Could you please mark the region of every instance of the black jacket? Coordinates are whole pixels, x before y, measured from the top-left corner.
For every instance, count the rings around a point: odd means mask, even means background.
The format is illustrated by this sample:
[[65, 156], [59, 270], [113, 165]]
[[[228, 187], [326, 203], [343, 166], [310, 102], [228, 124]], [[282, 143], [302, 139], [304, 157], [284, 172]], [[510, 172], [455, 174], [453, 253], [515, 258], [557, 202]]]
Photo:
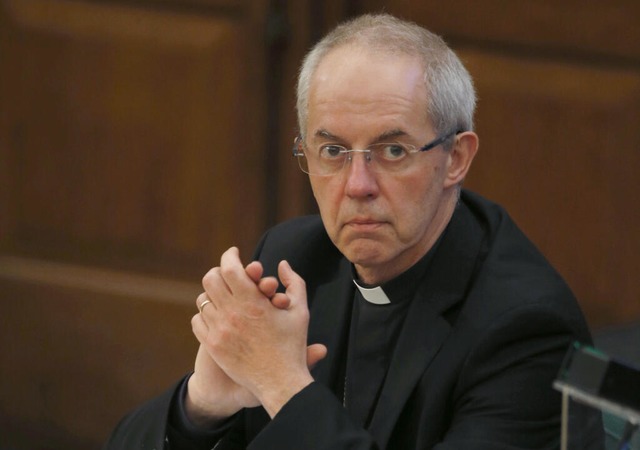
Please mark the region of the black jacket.
[[[542, 449], [559, 448], [561, 399], [551, 386], [570, 342], [575, 340], [590, 342], [589, 332], [578, 305], [566, 284], [500, 207], [464, 190], [459, 204], [441, 240], [411, 304], [368, 430], [355, 426], [334, 393], [346, 339], [352, 286], [350, 264], [330, 241], [318, 216], [295, 219], [269, 230], [260, 243], [255, 255], [264, 265], [266, 274], [275, 274], [278, 262], [285, 258], [306, 281], [310, 308], [309, 342], [326, 344], [329, 355], [311, 371], [316, 381], [295, 396], [271, 421], [261, 407], [240, 412], [234, 426], [215, 449], [368, 449], [372, 448], [461, 450]], [[113, 433], [107, 449], [162, 449], [169, 407], [173, 393], [172, 389], [126, 417]], [[579, 441], [571, 440], [572, 448], [602, 448], [599, 414], [573, 407], [572, 427], [580, 426]]]

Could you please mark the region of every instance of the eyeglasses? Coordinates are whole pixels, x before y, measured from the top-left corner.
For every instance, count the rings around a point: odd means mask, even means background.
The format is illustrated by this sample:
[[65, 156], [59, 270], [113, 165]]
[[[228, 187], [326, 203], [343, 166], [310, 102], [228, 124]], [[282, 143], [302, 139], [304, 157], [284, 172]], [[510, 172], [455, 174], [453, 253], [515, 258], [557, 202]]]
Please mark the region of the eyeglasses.
[[325, 144], [315, 147], [307, 147], [300, 136], [296, 137], [294, 141], [293, 154], [297, 158], [300, 169], [309, 175], [328, 176], [336, 174], [346, 165], [347, 161], [352, 161], [352, 153], [363, 153], [366, 160], [369, 164], [370, 169], [375, 172], [399, 172], [410, 166], [415, 154], [430, 150], [446, 142], [449, 138], [462, 132], [462, 129], [445, 134], [419, 148], [409, 144], [401, 143], [378, 143], [372, 144], [366, 149], [350, 149], [338, 144]]

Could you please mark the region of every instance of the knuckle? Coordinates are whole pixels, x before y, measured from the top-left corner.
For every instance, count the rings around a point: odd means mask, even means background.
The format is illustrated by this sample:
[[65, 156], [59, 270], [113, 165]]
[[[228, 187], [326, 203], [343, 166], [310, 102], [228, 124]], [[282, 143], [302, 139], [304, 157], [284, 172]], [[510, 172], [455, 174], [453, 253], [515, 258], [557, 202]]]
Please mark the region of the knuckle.
[[249, 317], [255, 318], [259, 318], [263, 316], [264, 314], [264, 308], [259, 304], [251, 303], [246, 306], [246, 312]]
[[230, 275], [231, 277], [234, 271], [232, 267], [228, 266], [223, 266], [219, 268], [220, 275], [221, 275], [223, 279], [229, 279]]
[[214, 269], [210, 269], [203, 277], [202, 280], [202, 284], [205, 288], [209, 283], [212, 275], [212, 270]]
[[229, 327], [223, 326], [216, 330], [210, 338], [210, 344], [214, 350], [218, 350], [223, 347], [225, 342], [229, 342], [233, 337], [233, 331]]
[[219, 267], [215, 267], [211, 269], [210, 269], [204, 276], [202, 280], [202, 284], [205, 288], [210, 285], [214, 283], [214, 281], [218, 276], [219, 271]]
[[223, 326], [221, 331], [229, 332], [228, 328], [237, 328], [241, 326], [242, 320], [242, 316], [236, 311], [229, 311], [227, 319], [225, 322], [227, 326]]
[[191, 319], [191, 325], [193, 334], [197, 337], [198, 337], [201, 331], [201, 322], [199, 321], [203, 320], [199, 317], [199, 314], [195, 314]]

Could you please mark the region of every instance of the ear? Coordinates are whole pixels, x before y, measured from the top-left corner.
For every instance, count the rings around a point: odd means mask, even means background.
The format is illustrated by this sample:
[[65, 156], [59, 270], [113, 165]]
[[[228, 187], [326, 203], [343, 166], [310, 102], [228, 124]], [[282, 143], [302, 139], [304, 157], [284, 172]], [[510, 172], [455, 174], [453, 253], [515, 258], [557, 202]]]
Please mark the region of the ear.
[[444, 187], [448, 187], [460, 184], [465, 178], [478, 149], [479, 143], [479, 138], [474, 132], [468, 131], [456, 135], [454, 144], [450, 150], [449, 163]]

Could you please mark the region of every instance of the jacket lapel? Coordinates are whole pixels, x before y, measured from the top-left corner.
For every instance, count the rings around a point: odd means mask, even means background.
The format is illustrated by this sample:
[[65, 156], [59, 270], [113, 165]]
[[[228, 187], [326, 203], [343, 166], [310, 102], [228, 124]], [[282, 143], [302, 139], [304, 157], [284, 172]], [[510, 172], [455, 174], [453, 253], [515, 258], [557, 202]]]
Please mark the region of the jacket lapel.
[[464, 293], [471, 279], [482, 246], [484, 234], [481, 227], [464, 204], [460, 203], [438, 247], [425, 277], [420, 285], [410, 306], [404, 324], [391, 360], [390, 367], [374, 412], [369, 428], [381, 448], [385, 448], [401, 412], [408, 399], [422, 375], [438, 352], [450, 331], [451, 325], [441, 316], [445, 311], [464, 298]]
[[327, 356], [312, 369], [311, 374], [315, 380], [327, 386], [334, 382], [341, 366], [341, 355], [343, 355], [348, 332], [351, 313], [353, 292], [354, 286], [352, 282], [352, 276], [349, 262], [343, 256], [338, 263], [337, 273], [325, 282], [317, 285], [309, 295], [311, 310], [308, 338], [309, 344], [316, 343], [324, 344], [328, 350]]

